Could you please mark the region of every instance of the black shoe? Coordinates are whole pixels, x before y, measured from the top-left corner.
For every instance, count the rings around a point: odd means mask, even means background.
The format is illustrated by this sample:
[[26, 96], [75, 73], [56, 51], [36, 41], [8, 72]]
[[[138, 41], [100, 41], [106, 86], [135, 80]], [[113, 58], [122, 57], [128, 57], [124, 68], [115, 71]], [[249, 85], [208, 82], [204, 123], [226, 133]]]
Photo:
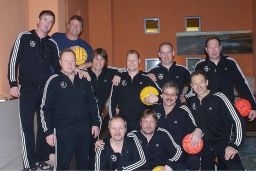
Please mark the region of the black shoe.
[[42, 170], [52, 170], [53, 167], [49, 164], [48, 164], [45, 162], [39, 162], [37, 165], [37, 167], [41, 169]]
[[37, 167], [35, 165], [34, 167], [28, 168], [24, 168], [23, 171], [36, 171], [37, 169]]

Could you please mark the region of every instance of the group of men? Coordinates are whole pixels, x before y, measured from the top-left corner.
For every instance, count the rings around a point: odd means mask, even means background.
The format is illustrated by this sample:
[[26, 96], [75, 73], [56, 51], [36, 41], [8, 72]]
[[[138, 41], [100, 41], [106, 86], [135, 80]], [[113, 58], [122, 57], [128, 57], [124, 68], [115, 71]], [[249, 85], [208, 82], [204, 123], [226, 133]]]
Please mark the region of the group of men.
[[[107, 67], [108, 57], [107, 52], [102, 48], [92, 49], [90, 45], [79, 38], [84, 23], [80, 16], [72, 16], [69, 21], [67, 33], [54, 33], [51, 38], [47, 35], [54, 23], [55, 17], [53, 11], [45, 10], [40, 13], [36, 30], [21, 33], [17, 38], [13, 47], [9, 64], [8, 76], [11, 95], [20, 98], [20, 121], [21, 125], [23, 165], [25, 170], [35, 170], [39, 168], [47, 171], [51, 167], [48, 162], [50, 153], [55, 153], [57, 170], [68, 170], [71, 159], [75, 155], [77, 170], [84, 170], [92, 169], [99, 170], [149, 170], [159, 165], [164, 166], [164, 170], [214, 170], [215, 164], [221, 169], [236, 170], [244, 170], [238, 151], [244, 140], [244, 122], [233, 105], [235, 98], [233, 89], [236, 87], [240, 96], [250, 101], [252, 108], [248, 119], [253, 121], [256, 116], [256, 105], [254, 97], [240, 68], [233, 58], [223, 56], [221, 41], [216, 37], [212, 37], [206, 40], [205, 49], [207, 57], [196, 65], [195, 72], [191, 74], [185, 67], [174, 63], [174, 49], [171, 43], [167, 42], [160, 44], [158, 53], [161, 63], [147, 73], [139, 71], [140, 57], [139, 51], [129, 50], [126, 56], [127, 71], [121, 72]], [[90, 152], [95, 138], [99, 136], [102, 120], [101, 115], [109, 112], [110, 119], [108, 126], [110, 135], [96, 150], [95, 162], [93, 152]], [[182, 148], [182, 138], [192, 132], [192, 143], [193, 147], [203, 138], [204, 144], [202, 152], [196, 155], [187, 154]], [[89, 60], [81, 67], [87, 71], [80, 71], [76, 65], [76, 55], [73, 50], [77, 45], [84, 48]], [[147, 86], [152, 86], [159, 90], [160, 96], [151, 95], [145, 99], [151, 106], [145, 105], [140, 99], [140, 91]], [[33, 120], [35, 111], [37, 115], [38, 126], [36, 142], [35, 142]], [[183, 97], [182, 92], [185, 86], [191, 87], [191, 91]]]

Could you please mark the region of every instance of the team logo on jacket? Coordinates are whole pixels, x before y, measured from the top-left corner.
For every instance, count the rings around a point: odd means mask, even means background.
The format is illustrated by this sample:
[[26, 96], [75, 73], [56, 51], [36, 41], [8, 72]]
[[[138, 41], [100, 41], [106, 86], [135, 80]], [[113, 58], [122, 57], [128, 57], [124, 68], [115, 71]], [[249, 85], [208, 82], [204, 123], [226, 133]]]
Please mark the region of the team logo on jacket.
[[62, 88], [66, 88], [67, 87], [67, 83], [64, 81], [62, 82], [60, 82], [61, 89]]
[[127, 81], [126, 80], [122, 80], [122, 86], [126, 86], [127, 85]]
[[192, 103], [192, 109], [195, 110], [196, 110], [196, 104], [194, 103]]
[[161, 73], [162, 74], [158, 74], [158, 79], [161, 80], [163, 79], [163, 74]]
[[177, 74], [176, 79], [179, 79], [179, 76]]
[[108, 80], [104, 79], [104, 83], [108, 82], [106, 81]]
[[115, 155], [111, 155], [111, 159], [114, 163], [115, 162], [117, 161], [117, 157]]
[[31, 40], [30, 41], [30, 47], [35, 47], [36, 44], [35, 41]]
[[205, 72], [207, 72], [211, 69], [207, 66], [205, 66], [204, 69]]
[[212, 110], [212, 107], [210, 105], [209, 110]]
[[161, 115], [161, 113], [156, 113], [157, 119], [160, 119]]

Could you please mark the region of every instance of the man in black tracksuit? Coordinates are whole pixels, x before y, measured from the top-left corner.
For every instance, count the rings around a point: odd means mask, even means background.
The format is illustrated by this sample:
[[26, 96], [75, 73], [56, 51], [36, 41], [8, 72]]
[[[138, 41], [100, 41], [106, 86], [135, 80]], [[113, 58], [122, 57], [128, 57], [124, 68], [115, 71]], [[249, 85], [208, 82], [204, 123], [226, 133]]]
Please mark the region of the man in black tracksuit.
[[110, 96], [112, 84], [113, 77], [117, 74], [118, 71], [107, 67], [108, 57], [107, 53], [104, 49], [100, 48], [98, 48], [93, 51], [92, 60], [92, 67], [88, 68], [87, 70], [91, 78], [91, 84], [93, 88], [95, 97], [98, 99], [98, 104], [100, 113], [103, 113], [104, 110], [106, 110], [105, 107], [107, 101]]
[[127, 125], [126, 121], [118, 115], [111, 118], [108, 126], [111, 137], [103, 142], [106, 142], [100, 147], [96, 149], [95, 168], [96, 171], [103, 170], [135, 170], [139, 168], [144, 165], [146, 161], [144, 153], [138, 138], [135, 134], [131, 132], [126, 135]]
[[254, 96], [252, 92], [250, 91], [248, 82], [247, 82], [246, 78], [241, 69], [235, 60], [231, 57], [225, 56], [221, 53], [222, 49], [221, 41], [216, 37], [212, 37], [207, 39], [205, 48], [207, 53], [207, 57], [196, 65], [195, 70], [200, 70], [206, 74], [209, 81], [209, 85], [208, 86], [209, 90], [216, 92], [223, 92], [234, 105], [235, 98], [234, 91], [235, 87], [238, 92], [240, 97], [248, 100], [252, 106], [252, 110], [249, 116], [250, 120], [253, 120], [256, 116], [256, 104]]
[[[192, 112], [198, 125], [201, 129], [204, 134], [203, 138], [204, 144], [203, 150], [201, 154], [201, 170], [214, 170], [215, 158], [217, 156], [219, 161], [229, 170], [244, 170], [238, 152], [238, 150], [242, 143], [245, 137], [243, 121], [240, 116], [234, 108], [232, 104], [224, 94], [219, 92], [216, 93], [207, 89], [208, 82], [206, 77], [201, 71], [197, 71], [191, 74], [191, 85], [196, 95], [189, 98], [188, 102]], [[231, 131], [232, 124], [234, 128], [234, 136]]]
[[[109, 119], [107, 104], [107, 102], [110, 96], [112, 85], [113, 76], [117, 74], [117, 70], [113, 69], [107, 68], [108, 56], [106, 51], [102, 48], [98, 48], [93, 51], [92, 58], [92, 67], [88, 68], [87, 70], [91, 78], [91, 84], [93, 89], [94, 95], [97, 99], [97, 102], [99, 107], [99, 111], [103, 119], [100, 136], [104, 134], [107, 130], [107, 127]], [[90, 151], [90, 168], [93, 169], [94, 167], [95, 152], [94, 149], [94, 140], [91, 146]]]
[[121, 78], [120, 84], [117, 86], [113, 86], [113, 90], [112, 92], [110, 101], [111, 105], [111, 113], [109, 114], [116, 115], [116, 108], [120, 109], [119, 110], [119, 114], [126, 119], [126, 120], [128, 124], [128, 131], [131, 131], [140, 128], [139, 124], [140, 118], [140, 114], [145, 110], [147, 106], [141, 102], [140, 97], [140, 93], [143, 88], [147, 86], [151, 86], [156, 87], [156, 84], [146, 76], [143, 72], [139, 71], [139, 54], [138, 52], [134, 50], [130, 50], [128, 53], [127, 58], [127, 65], [128, 71], [120, 74]]
[[139, 139], [146, 157], [146, 164], [141, 167], [140, 170], [151, 170], [157, 166], [160, 166], [169, 167], [174, 170], [185, 170], [185, 165], [183, 164], [182, 157], [182, 152], [181, 148], [175, 141], [171, 134], [165, 129], [158, 127], [157, 126], [157, 117], [156, 112], [150, 109], [146, 109], [141, 116], [140, 124], [142, 129], [138, 130], [132, 131], [138, 138]]
[[[164, 42], [159, 46], [159, 50], [158, 55], [161, 61], [162, 62], [149, 71], [149, 76], [155, 81], [156, 81], [159, 86], [159, 87], [163, 87], [164, 83], [171, 81], [175, 82], [178, 86], [179, 90], [179, 95], [181, 95], [183, 90], [185, 86], [189, 86], [189, 82], [190, 72], [184, 66], [176, 64], [174, 60], [174, 52], [173, 45], [168, 42]], [[153, 78], [151, 77], [152, 75], [150, 74], [154, 74]]]
[[[40, 13], [37, 28], [38, 29], [20, 33], [15, 42], [12, 50], [9, 63], [8, 74], [11, 95], [15, 97], [20, 97], [20, 113], [22, 145], [22, 156], [24, 168], [34, 170], [36, 169], [36, 163], [39, 162], [39, 166], [43, 169], [50, 168], [45, 163], [45, 161], [49, 160], [49, 154], [48, 145], [46, 144], [42, 129], [40, 125], [40, 119], [39, 110], [44, 86], [46, 81], [53, 72], [59, 71], [59, 64], [58, 49], [55, 42], [47, 35], [53, 25], [55, 17], [53, 11], [45, 10]], [[35, 144], [34, 125], [34, 113], [37, 112], [37, 120], [38, 126], [36, 142]]]
[[[192, 133], [193, 135], [197, 135], [198, 133], [198, 138], [200, 138], [201, 136], [200, 132], [202, 131], [198, 128], [194, 118], [191, 111], [190, 110], [186, 105], [177, 103], [178, 97], [178, 85], [172, 82], [166, 82], [162, 88], [162, 92], [161, 96], [163, 101], [161, 104], [154, 104], [153, 109], [156, 113], [158, 121], [158, 126], [163, 128], [170, 132], [170, 133], [173, 137], [175, 141], [179, 145], [182, 147], [182, 141], [184, 137], [188, 134]], [[186, 166], [186, 169], [193, 170], [199, 170], [200, 166], [200, 159], [198, 155], [193, 155], [189, 154], [184, 151], [184, 162]]]
[[[94, 138], [98, 136], [100, 123], [101, 120], [99, 115], [98, 108], [90, 83], [85, 79], [80, 79], [75, 73], [75, 53], [71, 50], [67, 49], [62, 52], [60, 57], [60, 61], [62, 69], [60, 73], [54, 75], [49, 78], [46, 84], [42, 101], [41, 110], [41, 119], [43, 128], [46, 136], [46, 140], [48, 144], [57, 148], [57, 170], [68, 170], [73, 153], [75, 154], [77, 169], [80, 170], [85, 170], [89, 169], [89, 164], [88, 160], [89, 154], [90, 134], [94, 135]], [[56, 128], [56, 137], [54, 134], [54, 128]], [[94, 122], [92, 127], [90, 121]], [[57, 137], [57, 143], [54, 141]]]

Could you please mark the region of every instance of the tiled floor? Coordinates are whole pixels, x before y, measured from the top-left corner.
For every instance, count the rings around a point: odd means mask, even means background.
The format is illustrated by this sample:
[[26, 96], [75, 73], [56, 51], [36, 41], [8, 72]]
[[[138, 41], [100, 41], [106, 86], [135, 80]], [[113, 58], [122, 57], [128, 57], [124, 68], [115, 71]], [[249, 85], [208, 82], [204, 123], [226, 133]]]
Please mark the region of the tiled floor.
[[244, 165], [247, 170], [256, 170], [256, 138], [255, 136], [253, 137], [247, 137], [247, 138], [240, 151], [241, 158]]

